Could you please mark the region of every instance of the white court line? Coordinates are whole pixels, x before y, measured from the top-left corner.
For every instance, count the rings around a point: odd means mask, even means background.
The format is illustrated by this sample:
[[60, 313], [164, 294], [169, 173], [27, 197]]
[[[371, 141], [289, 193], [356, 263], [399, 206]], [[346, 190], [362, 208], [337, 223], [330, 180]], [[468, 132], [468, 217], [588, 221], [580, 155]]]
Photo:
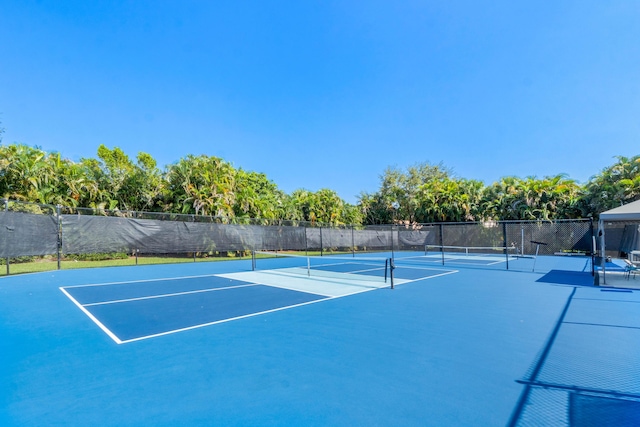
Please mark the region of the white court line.
[[[94, 316], [81, 304], [77, 301], [62, 287], [59, 288], [65, 295], [117, 344], [124, 344], [162, 336], [218, 324], [285, 310], [343, 297], [388, 287], [386, 283], [379, 286], [365, 286], [359, 285], [348, 282], [344, 286], [351, 288], [353, 292], [336, 295], [327, 295], [307, 290], [302, 290], [298, 287], [292, 286], [291, 287], [269, 283], [256, 282], [246, 285], [241, 285], [224, 288], [217, 288], [211, 289], [211, 291], [222, 290], [239, 287], [246, 287], [259, 285], [270, 286], [302, 292], [310, 293], [325, 297], [317, 300], [286, 306], [219, 320], [149, 335], [134, 338], [126, 340], [121, 340]], [[448, 270], [436, 275], [431, 276], [418, 279], [395, 279], [394, 284], [399, 285], [438, 277], [459, 272], [458, 270]], [[337, 280], [331, 280], [328, 278], [311, 277], [312, 281], [328, 282], [333, 284], [344, 283]], [[216, 277], [234, 278], [229, 276], [243, 273], [232, 273], [227, 274], [200, 276], [192, 276], [195, 277]], [[283, 273], [271, 273], [266, 276], [282, 278]], [[297, 275], [290, 275], [302, 281], [310, 279]], [[419, 268], [429, 270], [442, 271], [441, 269]], [[209, 290], [203, 291], [189, 291], [184, 293], [205, 292]], [[184, 294], [183, 293], [164, 295], [169, 296]], [[160, 279], [151, 279], [149, 281], [162, 280]], [[86, 306], [100, 304], [87, 304]], [[140, 282], [146, 282], [147, 280], [137, 281]], [[115, 281], [114, 284], [120, 284]]]
[[[339, 298], [364, 292], [372, 291], [378, 289], [389, 287], [389, 284], [384, 283], [380, 283], [381, 286], [372, 286], [372, 282], [357, 280], [342, 281], [325, 277], [313, 276], [309, 278], [299, 274], [285, 274], [281, 272], [276, 273], [265, 271], [257, 272], [249, 271], [247, 272], [217, 274], [216, 276], [247, 282], [252, 282], [252, 286], [258, 285], [267, 286], [314, 294], [326, 298], [306, 302], [243, 315], [187, 327], [131, 339], [122, 341], [123, 344], [161, 336], [217, 324], [284, 310], [325, 301], [331, 299]], [[281, 284], [276, 284], [271, 280], [259, 280], [261, 275], [263, 279], [274, 279], [280, 282], [284, 275], [288, 279], [295, 281], [306, 282], [321, 282], [322, 286], [331, 285], [341, 285], [349, 288], [351, 292], [335, 294], [331, 294], [316, 292], [308, 289], [308, 286], [286, 286]], [[406, 280], [400, 279], [403, 284]], [[360, 284], [366, 282], [366, 286]]]
[[77, 301], [62, 287], [58, 288], [82, 311], [101, 329], [113, 340], [118, 344], [122, 344], [123, 342], [94, 316], [81, 304]]
[[414, 279], [410, 280], [411, 282], [415, 281], [424, 280], [430, 279], [447, 275], [452, 274], [459, 273], [459, 270], [450, 270], [431, 276], [425, 277], [418, 279]]
[[402, 281], [398, 284], [398, 279], [394, 277], [394, 286], [401, 285], [418, 281], [431, 279], [434, 278], [444, 276], [451, 274], [459, 273], [459, 270], [448, 270], [429, 268], [421, 267], [403, 266], [397, 267], [395, 268], [400, 268], [424, 270], [428, 270], [441, 271], [442, 273], [416, 279], [399, 279]]
[[329, 297], [303, 303], [262, 311], [220, 320], [191, 326], [174, 330], [159, 333], [130, 339], [121, 341], [122, 344], [171, 334], [213, 325], [256, 316], [271, 313], [288, 309], [307, 305], [325, 301], [329, 299], [338, 298], [336, 297]]
[[239, 288], [255, 286], [257, 285], [253, 283], [248, 284], [223, 287], [219, 288], [212, 288], [197, 290], [187, 291], [165, 294], [153, 295], [149, 296], [107, 301], [93, 303], [83, 304], [84, 307], [103, 305], [120, 303], [124, 302], [144, 300], [151, 299], [169, 297], [191, 294], [206, 292], [211, 292]]
[[306, 269], [301, 269], [302, 273], [292, 273], [293, 268], [288, 269], [266, 270], [221, 274], [222, 277], [231, 279], [257, 283], [269, 286], [330, 297], [346, 296], [377, 289], [390, 287], [390, 282], [359, 280], [354, 278], [346, 279], [334, 276], [316, 275], [306, 276]]
[[[177, 329], [140, 337], [134, 338], [127, 340], [122, 340], [118, 337], [102, 323], [81, 304], [76, 300], [62, 287], [58, 288], [84, 313], [117, 344], [123, 344], [180, 332], [231, 321], [260, 315], [311, 304], [333, 298], [334, 297], [327, 297], [312, 301], [277, 308], [219, 320]], [[257, 283], [253, 283], [248, 285], [241, 285], [235, 287], [257, 286], [262, 284]], [[230, 287], [221, 289], [229, 289]]]
[[73, 288], [90, 287], [100, 286], [117, 285], [135, 283], [143, 283], [161, 281], [177, 280], [198, 278], [215, 277], [218, 275], [214, 274], [208, 274], [206, 275], [185, 276], [177, 277], [160, 278], [148, 279], [144, 279], [131, 281], [111, 282], [100, 283], [88, 284], [76, 285], [66, 286], [67, 289]]

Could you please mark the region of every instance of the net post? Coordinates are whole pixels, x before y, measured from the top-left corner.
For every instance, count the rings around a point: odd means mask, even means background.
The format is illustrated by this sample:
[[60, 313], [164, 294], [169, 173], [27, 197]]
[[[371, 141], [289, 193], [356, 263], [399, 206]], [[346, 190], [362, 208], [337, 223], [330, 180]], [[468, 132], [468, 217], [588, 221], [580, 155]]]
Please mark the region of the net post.
[[506, 270], [509, 270], [509, 256], [507, 246], [508, 248], [507, 237], [507, 226], [506, 222], [502, 222], [503, 229], [503, 233], [504, 249], [506, 260]]
[[310, 269], [311, 271], [310, 264], [310, 257], [307, 257], [307, 274], [309, 278], [310, 276]]
[[252, 271], [255, 271], [256, 269], [256, 252], [257, 251], [253, 250], [251, 252], [251, 259]]
[[384, 275], [385, 283], [387, 282], [388, 268], [389, 259], [385, 259], [385, 268]]
[[394, 263], [393, 258], [390, 258], [389, 261], [390, 280], [390, 288], [393, 289], [394, 289], [394, 271], [395, 267]]
[[135, 264], [137, 267], [138, 263], [138, 255], [139, 249], [136, 248], [134, 251], [135, 253]]

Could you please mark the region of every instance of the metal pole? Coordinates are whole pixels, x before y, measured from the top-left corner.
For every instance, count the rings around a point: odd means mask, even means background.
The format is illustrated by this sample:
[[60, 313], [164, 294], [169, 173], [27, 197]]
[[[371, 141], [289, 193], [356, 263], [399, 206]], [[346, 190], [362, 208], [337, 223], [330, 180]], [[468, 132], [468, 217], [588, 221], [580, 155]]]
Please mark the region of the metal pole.
[[591, 258], [591, 272], [592, 276], [595, 276], [595, 268], [594, 264], [595, 260], [596, 244], [596, 239], [594, 231], [593, 222], [593, 218], [590, 218], [590, 229], [592, 241], [593, 247], [592, 245]]
[[61, 268], [61, 259], [62, 237], [61, 219], [60, 215], [61, 207], [60, 205], [56, 205], [56, 209], [57, 221], [58, 228], [57, 261], [57, 269], [60, 270]]
[[354, 258], [355, 256], [355, 244], [354, 229], [354, 225], [351, 225], [351, 229], [352, 243], [352, 254]]
[[394, 225], [391, 225], [390, 230], [391, 228], [391, 257], [393, 260], [394, 256]]
[[[6, 262], [6, 275], [8, 276], [10, 273], [10, 269], [9, 265], [10, 261], [9, 255], [7, 253]], [[5, 208], [5, 212], [8, 212], [8, 199], [5, 198], [4, 201]]]
[[323, 256], [323, 243], [322, 232], [322, 228], [320, 225], [320, 255]]
[[507, 226], [506, 222], [503, 222], [503, 229], [504, 249], [506, 260], [506, 269], [509, 270], [509, 256], [507, 246], [508, 248], [507, 237]]
[[603, 285], [606, 285], [606, 256], [605, 233], [605, 227], [603, 219], [599, 219], [598, 227], [599, 229], [598, 233], [600, 238], [600, 261], [602, 273]]
[[442, 260], [442, 265], [445, 265], [445, 260], [443, 240], [443, 229], [444, 231], [443, 224], [441, 223], [439, 224], [440, 232], [440, 244]]

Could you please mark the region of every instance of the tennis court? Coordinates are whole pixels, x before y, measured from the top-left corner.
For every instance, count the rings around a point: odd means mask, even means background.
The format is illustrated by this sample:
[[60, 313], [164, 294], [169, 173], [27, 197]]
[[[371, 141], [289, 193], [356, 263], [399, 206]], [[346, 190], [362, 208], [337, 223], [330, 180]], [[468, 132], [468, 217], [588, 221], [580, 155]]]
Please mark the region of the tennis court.
[[637, 380], [640, 376], [640, 294], [636, 291], [594, 287], [587, 257], [540, 256], [534, 269], [490, 268], [460, 263], [427, 262], [395, 254], [393, 263], [381, 253], [362, 258], [345, 256], [306, 257], [264, 253], [251, 260], [57, 271], [0, 278], [0, 322], [2, 398], [0, 424], [8, 426], [77, 425], [196, 425], [382, 425], [499, 425], [595, 425], [611, 419], [618, 425], [637, 425], [640, 396]]
[[[390, 286], [387, 259], [342, 257], [314, 257], [294, 255], [270, 254], [263, 251], [259, 264], [267, 263], [270, 267], [256, 271], [254, 259], [252, 271], [191, 276], [111, 282], [64, 286], [59, 289], [101, 329], [118, 344], [140, 340], [286, 309]], [[413, 279], [396, 279], [397, 285], [453, 272], [440, 269], [413, 269]], [[405, 278], [412, 269], [404, 268]]]

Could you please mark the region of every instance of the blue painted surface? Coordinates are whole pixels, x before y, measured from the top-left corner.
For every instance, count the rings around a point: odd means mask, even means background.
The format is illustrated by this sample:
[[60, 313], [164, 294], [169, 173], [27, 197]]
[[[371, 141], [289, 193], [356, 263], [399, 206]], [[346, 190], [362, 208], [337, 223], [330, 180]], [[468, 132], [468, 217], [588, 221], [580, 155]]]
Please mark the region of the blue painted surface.
[[[134, 300], [86, 307], [96, 318], [120, 339], [124, 341], [228, 319], [299, 304], [325, 299], [326, 297], [307, 293], [260, 285], [246, 287], [223, 289], [213, 291], [183, 294], [156, 298]], [[241, 284], [244, 282], [233, 281], [232, 286]]]
[[[224, 426], [328, 426], [381, 425], [426, 426], [461, 425], [503, 426], [507, 423], [523, 387], [515, 381], [524, 377], [553, 328], [573, 287], [536, 282], [543, 274], [468, 268], [458, 273], [318, 303], [118, 346], [58, 290], [59, 286], [250, 270], [249, 262], [231, 262], [66, 271], [0, 278], [0, 426], [82, 425]], [[560, 346], [549, 354], [558, 371], [568, 366], [575, 375], [607, 375], [611, 361], [622, 366], [640, 352], [640, 340], [631, 340], [624, 332], [638, 329], [616, 328], [616, 333], [586, 331], [585, 326], [568, 324], [559, 331]], [[584, 263], [537, 260], [548, 271], [553, 268], [580, 271]], [[578, 288], [579, 298], [612, 298], [596, 288]], [[640, 314], [640, 304], [627, 303], [630, 315]], [[574, 313], [597, 324], [586, 308]], [[606, 351], [593, 351], [605, 339]], [[624, 294], [624, 298], [636, 298], [638, 293]], [[582, 332], [572, 333], [572, 327], [582, 327]], [[555, 372], [546, 368], [545, 375]]]
[[398, 265], [394, 272], [394, 276], [395, 278], [411, 280], [418, 280], [440, 275], [444, 273], [450, 273], [456, 270], [434, 267], [426, 267], [428, 268], [420, 267], [410, 267]]
[[88, 304], [126, 299], [146, 297], [150, 296], [219, 288], [241, 285], [247, 283], [221, 277], [213, 276], [206, 277], [184, 278], [178, 278], [170, 280], [155, 279], [152, 281], [133, 281], [114, 283], [107, 283], [84, 285], [72, 287], [65, 287], [65, 290], [77, 301], [82, 304]]
[[594, 277], [588, 272], [557, 270], [552, 270], [545, 274], [536, 281], [541, 282], [559, 284], [581, 286], [594, 286]]

